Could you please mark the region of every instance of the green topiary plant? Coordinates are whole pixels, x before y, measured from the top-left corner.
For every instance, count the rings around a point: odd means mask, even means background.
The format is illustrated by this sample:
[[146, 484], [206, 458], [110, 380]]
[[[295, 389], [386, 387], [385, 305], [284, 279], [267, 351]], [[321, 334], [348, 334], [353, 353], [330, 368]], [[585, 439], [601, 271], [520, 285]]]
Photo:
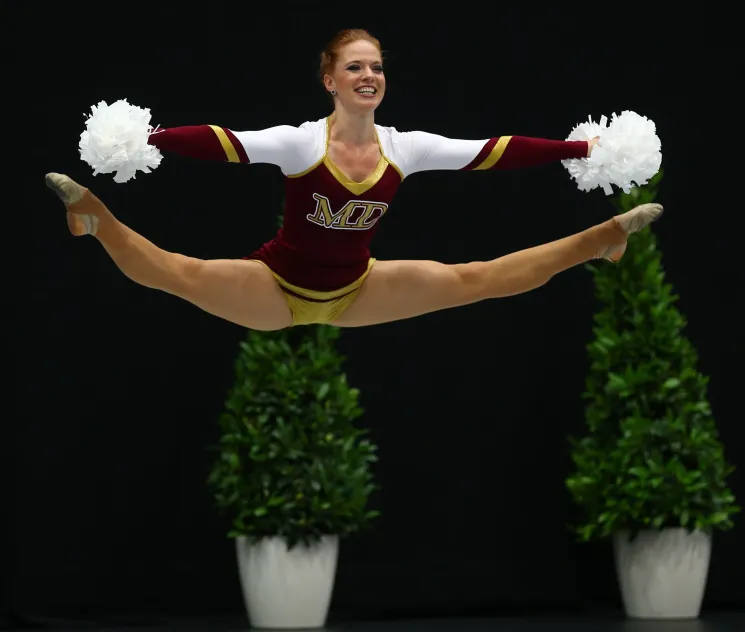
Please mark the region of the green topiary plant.
[[284, 537], [290, 550], [300, 543], [310, 545], [327, 534], [342, 537], [366, 527], [379, 512], [368, 509], [369, 497], [376, 488], [370, 467], [376, 460], [376, 448], [353, 423], [363, 412], [359, 404], [359, 391], [349, 385], [342, 369], [344, 358], [334, 347], [341, 330], [330, 326], [288, 328], [275, 332], [249, 332], [243, 342], [235, 365], [236, 379], [228, 395], [220, 421], [221, 433], [217, 457], [209, 477], [219, 511], [229, 516], [232, 525], [228, 537], [244, 536], [253, 543], [265, 537]]
[[[740, 510], [726, 481], [733, 468], [726, 462], [707, 395], [708, 379], [697, 370], [697, 352], [684, 334], [686, 321], [675, 305], [678, 298], [667, 283], [654, 233], [649, 226], [632, 238], [620, 265], [589, 265], [601, 307], [594, 318], [594, 338], [588, 347], [591, 364], [585, 390], [587, 436], [571, 440], [574, 471], [565, 482], [582, 516], [575, 528], [581, 541], [600, 540], [620, 531], [629, 531], [632, 539], [642, 530], [682, 527], [692, 530], [728, 529], [733, 526], [732, 515]], [[619, 213], [655, 199], [662, 171], [647, 185], [619, 195], [613, 200]]]

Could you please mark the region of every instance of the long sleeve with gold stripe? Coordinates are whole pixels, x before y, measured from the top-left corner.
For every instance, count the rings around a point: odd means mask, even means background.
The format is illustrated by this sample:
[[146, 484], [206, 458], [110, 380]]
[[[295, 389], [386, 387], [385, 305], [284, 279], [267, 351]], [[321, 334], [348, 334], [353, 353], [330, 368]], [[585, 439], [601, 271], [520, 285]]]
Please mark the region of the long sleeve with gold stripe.
[[266, 163], [279, 166], [283, 172], [289, 174], [296, 173], [305, 169], [317, 143], [315, 136], [307, 125], [296, 127], [285, 125], [252, 131], [236, 131], [216, 125], [204, 124], [161, 129], [150, 135], [148, 142], [162, 151], [203, 160], [243, 163]]
[[242, 146], [231, 130], [214, 125], [195, 125], [162, 129], [150, 135], [149, 143], [159, 149], [194, 158], [205, 160], [236, 162], [250, 162]]
[[501, 136], [478, 140], [454, 139], [422, 131], [400, 132], [394, 131], [396, 150], [407, 174], [424, 171], [441, 170], [463, 170], [518, 169], [546, 164], [572, 158], [586, 157], [588, 152], [588, 143], [584, 141], [564, 141], [522, 136]]

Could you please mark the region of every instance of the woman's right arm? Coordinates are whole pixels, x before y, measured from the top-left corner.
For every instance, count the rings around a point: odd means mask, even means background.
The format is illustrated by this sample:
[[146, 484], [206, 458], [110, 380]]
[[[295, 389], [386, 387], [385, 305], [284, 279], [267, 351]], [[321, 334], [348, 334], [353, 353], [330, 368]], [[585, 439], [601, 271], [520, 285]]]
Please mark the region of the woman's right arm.
[[234, 131], [224, 127], [206, 124], [158, 129], [149, 136], [148, 142], [162, 151], [169, 152], [196, 159], [240, 163], [265, 163], [277, 165], [286, 174], [299, 173], [308, 167], [308, 161], [314, 157], [314, 138], [308, 129], [286, 125], [277, 126], [255, 131]]

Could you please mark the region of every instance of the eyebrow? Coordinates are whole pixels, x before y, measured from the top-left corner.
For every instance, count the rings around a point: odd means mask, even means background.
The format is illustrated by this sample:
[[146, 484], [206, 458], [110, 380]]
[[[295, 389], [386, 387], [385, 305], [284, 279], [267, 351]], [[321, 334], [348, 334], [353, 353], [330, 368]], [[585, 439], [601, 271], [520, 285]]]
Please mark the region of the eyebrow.
[[[358, 64], [363, 63], [359, 60], [351, 60], [347, 62], [346, 63], [345, 65], [356, 63]], [[382, 61], [378, 60], [379, 61], [377, 61], [371, 63], [383, 65], [382, 64]]]

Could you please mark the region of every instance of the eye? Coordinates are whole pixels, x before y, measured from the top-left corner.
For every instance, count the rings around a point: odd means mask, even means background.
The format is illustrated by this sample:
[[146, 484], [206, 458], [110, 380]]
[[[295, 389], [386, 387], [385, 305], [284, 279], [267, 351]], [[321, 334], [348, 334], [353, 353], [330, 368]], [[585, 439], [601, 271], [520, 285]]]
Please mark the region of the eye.
[[[349, 71], [353, 72], [357, 72], [361, 70], [361, 66], [358, 64], [350, 64], [345, 68]], [[378, 73], [383, 73], [383, 68], [381, 64], [376, 64], [372, 66], [373, 72]]]

